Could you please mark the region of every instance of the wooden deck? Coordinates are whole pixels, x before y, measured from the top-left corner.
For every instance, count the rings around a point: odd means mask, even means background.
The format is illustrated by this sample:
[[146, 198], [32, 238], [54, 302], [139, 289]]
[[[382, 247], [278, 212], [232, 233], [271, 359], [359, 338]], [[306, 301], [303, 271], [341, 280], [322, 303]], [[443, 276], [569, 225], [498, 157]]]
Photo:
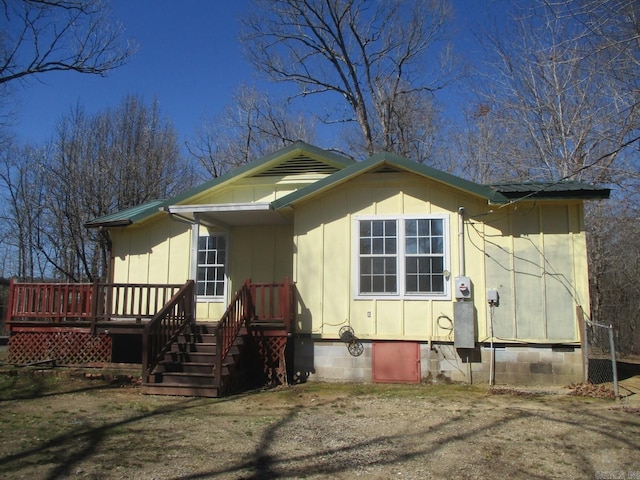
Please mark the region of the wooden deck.
[[234, 382], [229, 378], [236, 363], [240, 362], [238, 344], [246, 344], [247, 357], [261, 358], [264, 372], [269, 381], [286, 382], [284, 367], [284, 350], [293, 330], [293, 287], [286, 279], [279, 283], [254, 283], [247, 281], [235, 295], [223, 317], [216, 323], [206, 324], [208, 342], [202, 342], [202, 331], [195, 317], [195, 283], [190, 281], [183, 285], [110, 284], [97, 282], [82, 284], [25, 283], [11, 282], [6, 323], [9, 334], [8, 362], [16, 364], [27, 364], [42, 361], [53, 361], [59, 365], [97, 365], [111, 363], [118, 354], [118, 339], [122, 336], [140, 336], [140, 342], [143, 385], [147, 386], [147, 393], [159, 393], [163, 388], [167, 378], [178, 377], [175, 370], [188, 369], [192, 366], [167, 366], [171, 352], [200, 348], [211, 349], [210, 364], [197, 366], [201, 370], [208, 370], [207, 374], [181, 375], [180, 388], [173, 388], [173, 392], [205, 391], [197, 382], [205, 382], [209, 396], [216, 396]]

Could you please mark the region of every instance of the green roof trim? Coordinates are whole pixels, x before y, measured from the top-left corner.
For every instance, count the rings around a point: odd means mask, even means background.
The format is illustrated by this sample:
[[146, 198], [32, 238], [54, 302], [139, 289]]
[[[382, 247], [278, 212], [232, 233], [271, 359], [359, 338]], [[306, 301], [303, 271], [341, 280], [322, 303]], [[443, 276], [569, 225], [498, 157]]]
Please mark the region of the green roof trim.
[[148, 217], [158, 212], [160, 208], [164, 206], [166, 200], [154, 200], [136, 206], [125, 209], [115, 213], [102, 216], [89, 221], [84, 224], [87, 228], [127, 226], [135, 222]]
[[307, 154], [314, 157], [318, 157], [342, 169], [356, 162], [355, 161], [341, 155], [318, 148], [301, 141], [297, 141], [292, 144], [278, 151], [266, 156], [240, 166], [222, 175], [191, 189], [168, 200], [166, 204], [179, 204], [212, 188], [223, 184], [237, 178], [249, 176], [256, 173], [267, 166], [272, 162], [280, 158], [288, 158], [300, 154]]
[[364, 161], [352, 165], [311, 185], [302, 188], [273, 202], [271, 206], [275, 209], [287, 207], [311, 196], [338, 185], [350, 179], [367, 172], [372, 171], [384, 166], [392, 167], [435, 180], [452, 187], [485, 198], [491, 203], [507, 203], [508, 199], [498, 191], [487, 186], [478, 184], [422, 164], [417, 163], [395, 154], [383, 152], [375, 155]]

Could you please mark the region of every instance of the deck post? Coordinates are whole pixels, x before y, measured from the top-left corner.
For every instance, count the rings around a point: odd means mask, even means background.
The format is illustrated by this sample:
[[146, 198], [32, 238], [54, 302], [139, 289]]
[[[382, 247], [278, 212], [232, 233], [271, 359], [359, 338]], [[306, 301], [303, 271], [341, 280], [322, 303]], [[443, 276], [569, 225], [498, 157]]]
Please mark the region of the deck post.
[[91, 324], [90, 328], [93, 335], [96, 335], [98, 308], [98, 280], [99, 279], [95, 278], [92, 283], [91, 296]]
[[10, 331], [10, 327], [12, 316], [14, 312], [14, 296], [15, 282], [13, 277], [11, 277], [9, 285], [9, 290], [5, 320], [5, 327], [9, 333]]
[[252, 315], [250, 302], [253, 302], [253, 292], [251, 288], [251, 279], [247, 278], [244, 283], [245, 285], [245, 290], [243, 302], [243, 316], [247, 321], [248, 324], [252, 320], [251, 315]]
[[291, 287], [288, 275], [287, 277], [284, 278], [284, 294], [283, 305], [281, 306], [281, 310], [286, 328], [288, 334], [291, 332]]

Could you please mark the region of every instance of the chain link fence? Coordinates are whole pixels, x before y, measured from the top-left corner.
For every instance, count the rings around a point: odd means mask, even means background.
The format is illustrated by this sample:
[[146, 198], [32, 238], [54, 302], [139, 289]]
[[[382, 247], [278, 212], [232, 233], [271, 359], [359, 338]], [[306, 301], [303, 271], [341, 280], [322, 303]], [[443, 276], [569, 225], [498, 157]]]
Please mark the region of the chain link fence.
[[611, 384], [615, 397], [619, 396], [618, 376], [617, 369], [613, 326], [594, 322], [583, 316], [583, 350], [585, 373], [584, 382], [596, 385], [605, 384]]

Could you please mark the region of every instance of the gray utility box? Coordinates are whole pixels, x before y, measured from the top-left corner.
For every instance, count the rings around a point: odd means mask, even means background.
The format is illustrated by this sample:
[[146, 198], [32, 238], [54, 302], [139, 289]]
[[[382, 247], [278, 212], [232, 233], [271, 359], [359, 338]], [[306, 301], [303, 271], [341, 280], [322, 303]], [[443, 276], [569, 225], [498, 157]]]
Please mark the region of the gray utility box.
[[454, 303], [454, 348], [475, 348], [476, 331], [475, 326], [474, 304], [470, 301], [458, 301]]

